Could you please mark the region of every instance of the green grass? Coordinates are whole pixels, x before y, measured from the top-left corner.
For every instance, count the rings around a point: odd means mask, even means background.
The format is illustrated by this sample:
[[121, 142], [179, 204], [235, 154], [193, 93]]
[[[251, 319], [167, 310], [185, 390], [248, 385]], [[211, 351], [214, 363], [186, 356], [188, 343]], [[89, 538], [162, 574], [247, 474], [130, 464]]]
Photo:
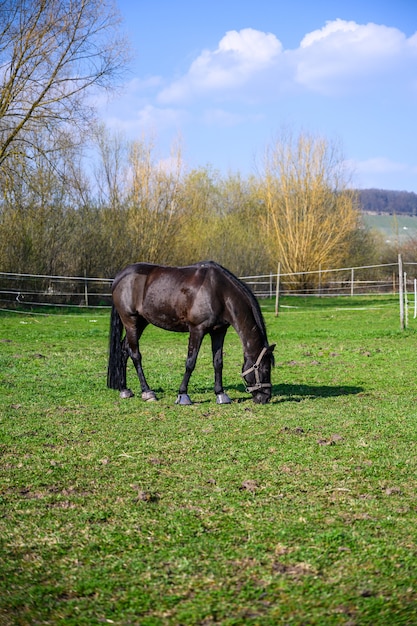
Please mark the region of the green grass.
[[120, 400], [117, 393], [106, 388], [108, 315], [102, 312], [67, 315], [0, 313], [0, 624], [50, 624], [189, 625], [286, 624], [404, 625], [417, 623], [417, 454], [416, 320], [410, 319], [410, 329], [400, 332], [397, 301], [391, 298], [366, 299], [284, 299], [280, 317], [274, 318], [272, 302], [262, 302], [271, 343], [276, 341], [273, 401], [267, 406], [254, 405], [244, 390], [240, 376], [242, 357], [240, 341], [232, 330], [226, 338], [224, 378], [232, 404], [217, 406], [213, 392], [209, 342], [204, 343], [189, 390], [195, 405], [182, 408], [174, 404], [185, 360], [187, 336], [148, 328], [141, 346], [147, 375], [159, 397], [158, 403], [143, 403], [131, 366], [127, 382], [139, 394], [131, 400]]

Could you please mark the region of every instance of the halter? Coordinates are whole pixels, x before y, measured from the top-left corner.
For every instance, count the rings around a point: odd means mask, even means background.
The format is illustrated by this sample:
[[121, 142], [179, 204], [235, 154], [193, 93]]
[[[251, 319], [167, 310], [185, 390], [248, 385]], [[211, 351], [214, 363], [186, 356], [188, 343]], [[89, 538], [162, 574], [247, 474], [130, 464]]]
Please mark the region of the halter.
[[265, 354], [267, 353], [268, 349], [267, 347], [264, 347], [258, 357], [255, 363], [251, 367], [244, 371], [241, 375], [243, 378], [249, 374], [253, 371], [255, 374], [255, 385], [246, 388], [247, 392], [252, 393], [250, 392], [256, 391], [262, 388], [268, 388], [272, 387], [271, 383], [261, 383], [259, 375], [259, 366]]

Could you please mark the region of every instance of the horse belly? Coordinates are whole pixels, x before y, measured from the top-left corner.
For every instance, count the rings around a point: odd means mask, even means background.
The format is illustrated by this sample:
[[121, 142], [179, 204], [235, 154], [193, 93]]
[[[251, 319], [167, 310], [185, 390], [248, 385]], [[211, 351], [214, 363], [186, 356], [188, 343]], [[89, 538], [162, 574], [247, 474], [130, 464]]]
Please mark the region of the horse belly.
[[177, 332], [188, 332], [189, 328], [186, 312], [184, 306], [173, 305], [173, 303], [169, 302], [165, 299], [153, 298], [148, 294], [141, 308], [140, 313], [148, 322], [156, 326], [165, 330]]
[[152, 324], [166, 330], [177, 332], [188, 332], [190, 327], [203, 326], [209, 328], [213, 326], [214, 318], [212, 309], [206, 306], [204, 302], [199, 302], [199, 298], [190, 298], [190, 293], [180, 291], [168, 298], [160, 293], [147, 293], [141, 312], [144, 318]]
[[153, 325], [158, 327], [164, 330], [176, 332], [189, 332], [189, 325], [185, 323], [176, 317], [163, 312], [158, 313], [158, 312], [153, 311], [152, 314], [147, 314], [145, 310], [143, 316], [147, 321]]

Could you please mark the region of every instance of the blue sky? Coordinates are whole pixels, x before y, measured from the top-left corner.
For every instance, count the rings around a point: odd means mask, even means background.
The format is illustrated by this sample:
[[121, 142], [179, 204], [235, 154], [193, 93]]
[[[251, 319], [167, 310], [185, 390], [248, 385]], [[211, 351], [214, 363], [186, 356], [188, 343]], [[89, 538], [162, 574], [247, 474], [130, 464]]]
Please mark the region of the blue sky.
[[160, 158], [168, 158], [172, 144], [180, 137], [183, 157], [188, 167], [210, 167], [226, 172], [254, 173], [261, 164], [265, 147], [271, 145], [284, 127], [326, 137], [329, 141], [341, 143], [355, 186], [417, 191], [417, 0], [209, 0], [119, 0], [118, 4], [134, 55], [124, 87], [110, 102], [101, 106], [100, 115], [110, 128], [123, 131], [130, 139], [153, 138]]

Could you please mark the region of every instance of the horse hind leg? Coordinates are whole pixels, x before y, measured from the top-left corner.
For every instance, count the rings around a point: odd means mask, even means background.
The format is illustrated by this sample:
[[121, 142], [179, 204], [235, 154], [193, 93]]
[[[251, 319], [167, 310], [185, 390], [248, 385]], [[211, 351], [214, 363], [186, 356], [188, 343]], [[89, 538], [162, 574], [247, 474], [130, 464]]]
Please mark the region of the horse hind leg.
[[140, 383], [142, 392], [141, 395], [142, 399], [146, 401], [156, 401], [157, 399], [155, 392], [150, 388], [147, 382], [143, 371], [142, 364], [142, 359], [140, 351], [138, 349], [138, 356], [136, 355], [132, 356], [132, 359], [135, 366]]
[[121, 348], [120, 371], [120, 385], [119, 383], [120, 398], [124, 399], [129, 398], [135, 396], [131, 389], [127, 388], [127, 363], [129, 355], [129, 351], [127, 343], [126, 336], [121, 343]]
[[126, 369], [128, 357], [128, 351], [125, 339], [122, 340], [123, 324], [122, 320], [115, 306], [113, 305], [111, 314], [110, 325], [109, 350], [107, 377], [107, 386], [112, 389], [116, 389], [120, 391], [121, 397], [129, 397], [134, 394], [126, 388]]
[[[154, 401], [157, 399], [154, 391], [150, 389], [143, 371], [142, 362], [142, 356], [139, 349], [139, 340], [147, 323], [137, 323], [136, 327], [126, 330], [126, 347], [128, 355], [132, 360], [135, 367], [142, 391], [142, 399], [146, 401]], [[126, 398], [134, 395], [130, 389], [123, 390], [126, 395], [119, 394]]]

